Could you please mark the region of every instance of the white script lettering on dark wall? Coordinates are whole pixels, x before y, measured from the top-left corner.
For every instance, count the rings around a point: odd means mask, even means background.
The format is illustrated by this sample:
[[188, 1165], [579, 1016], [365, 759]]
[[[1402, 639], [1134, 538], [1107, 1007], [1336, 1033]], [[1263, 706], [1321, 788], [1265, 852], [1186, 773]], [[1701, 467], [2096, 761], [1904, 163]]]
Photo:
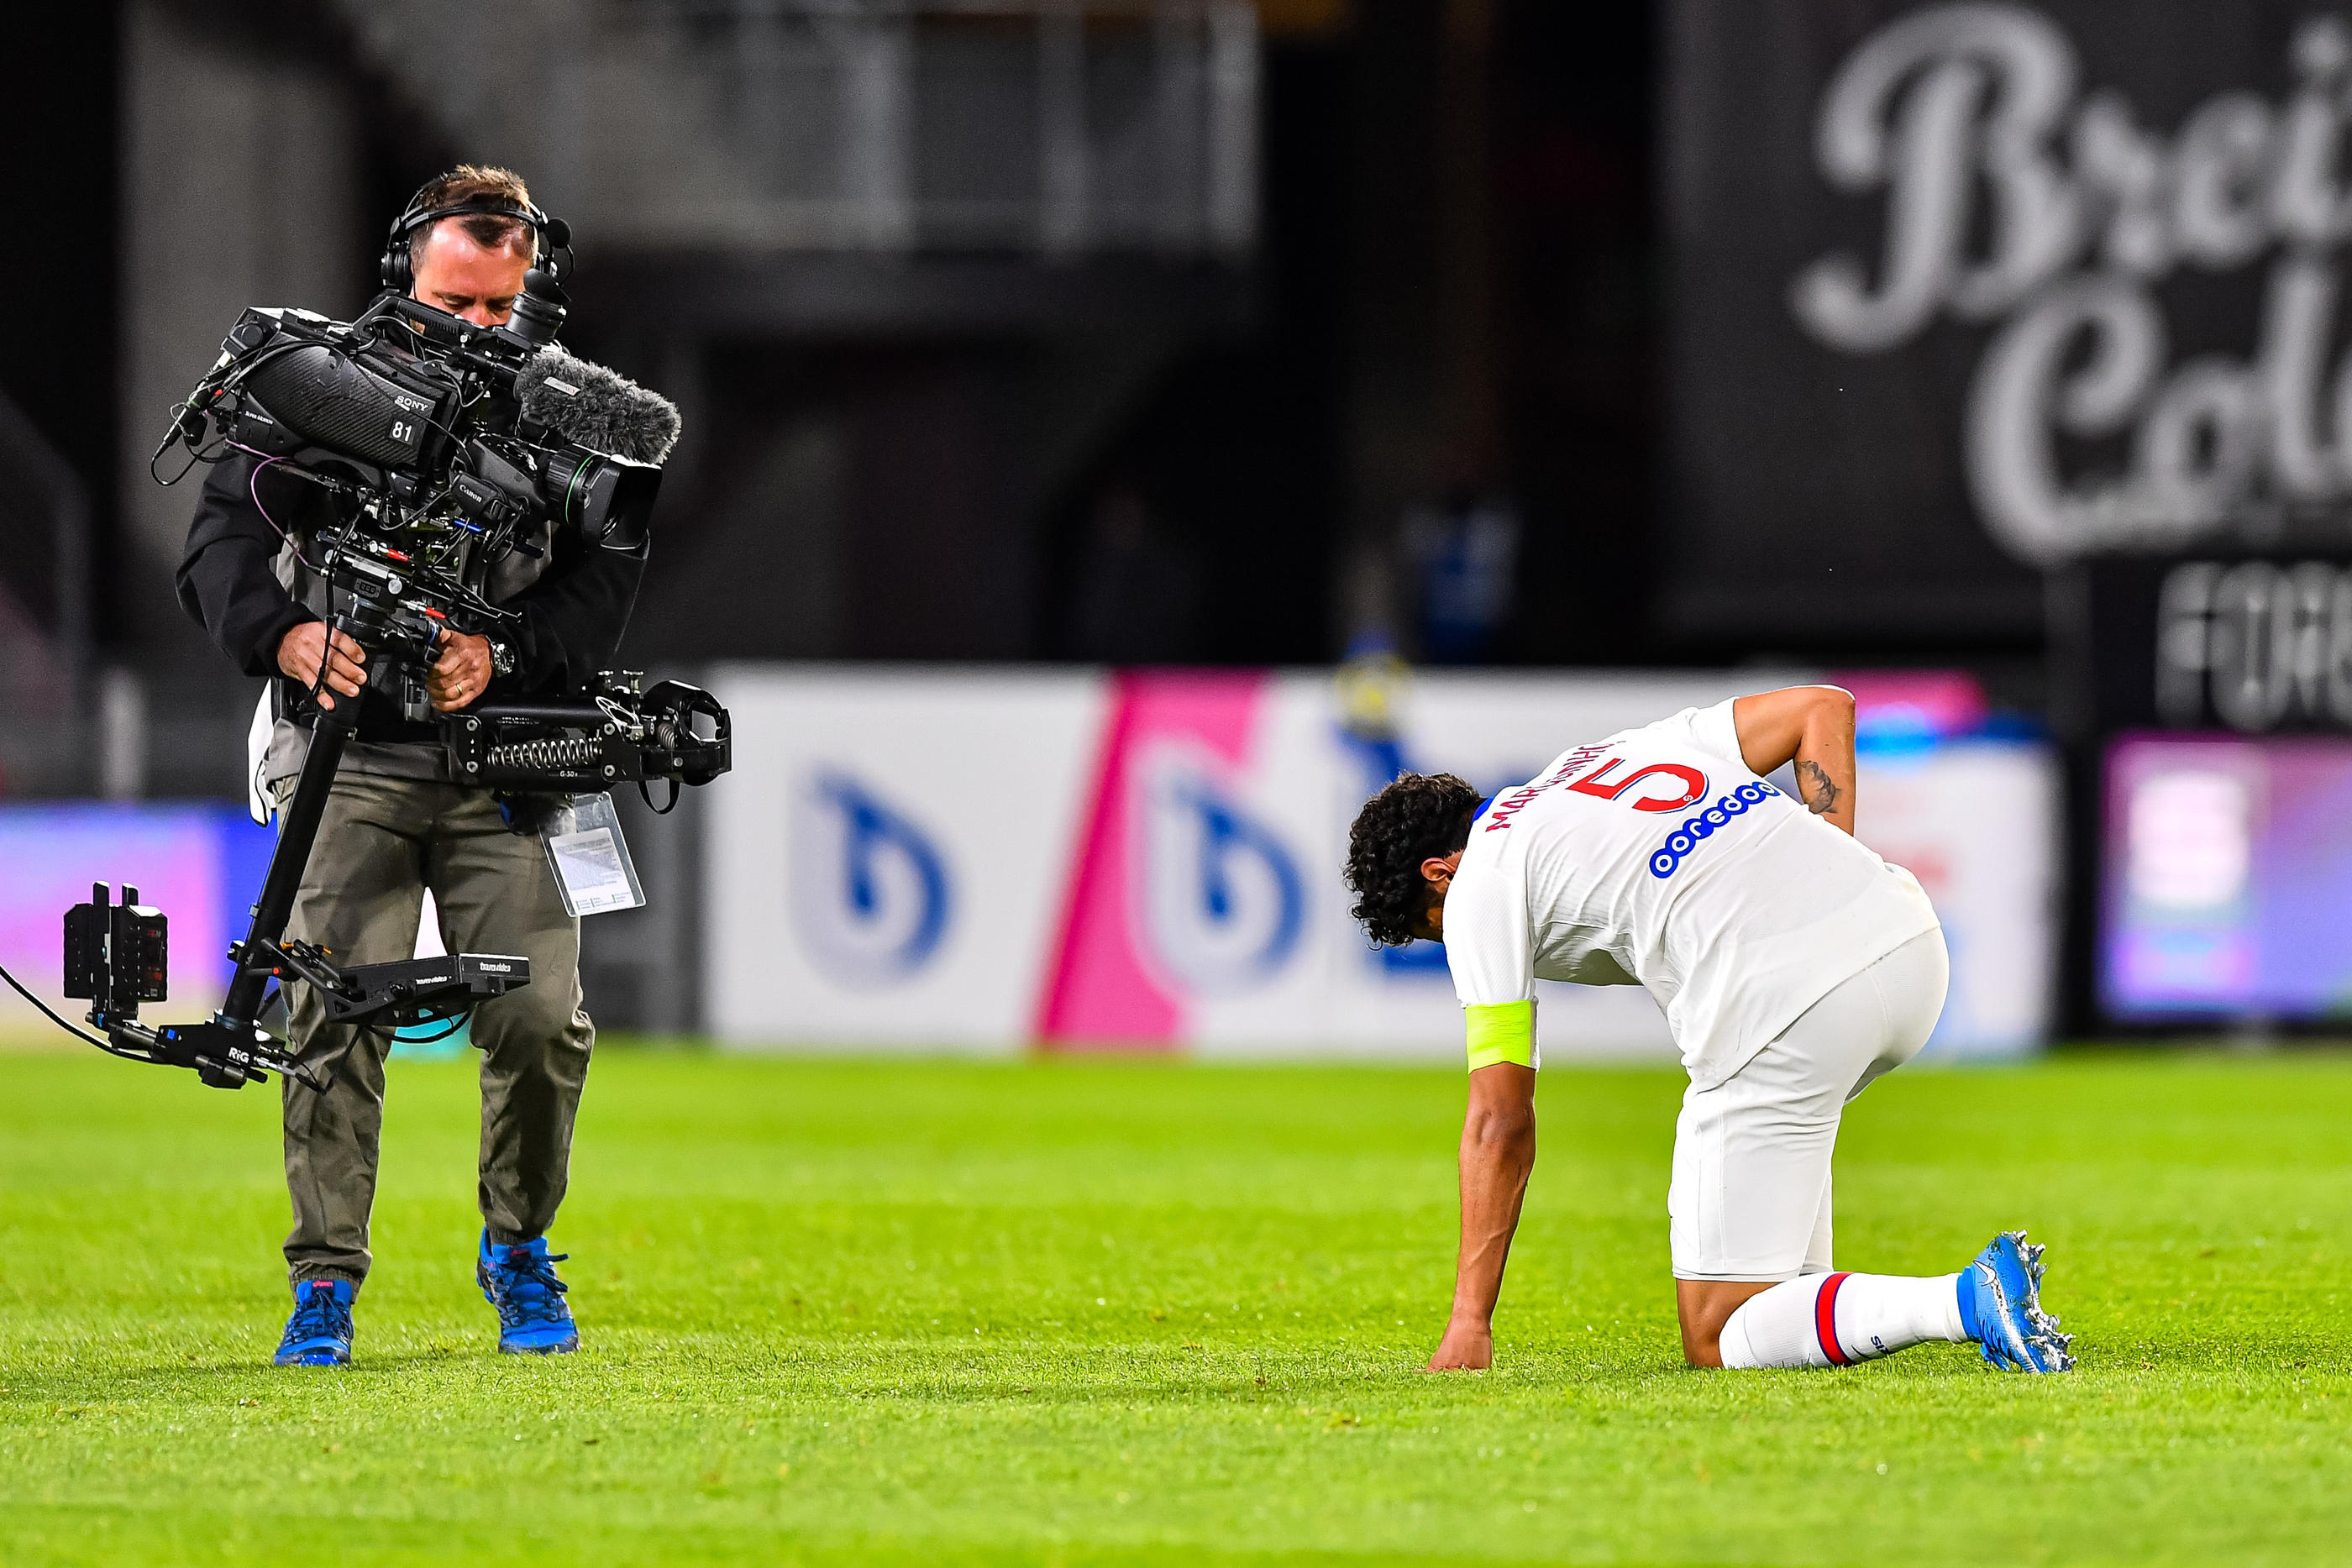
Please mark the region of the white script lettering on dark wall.
[[[2352, 235], [2352, 175], [2343, 165], [2352, 126], [2352, 26], [2337, 15], [2314, 15], [2298, 26], [2288, 50], [2292, 86], [2279, 103], [2234, 88], [2214, 92], [2169, 133], [2142, 126], [2123, 95], [2082, 82], [2073, 43], [2048, 16], [2024, 5], [1964, 3], [1916, 11], [1870, 35], [1841, 65], [1821, 99], [1814, 156], [1831, 185], [1883, 202], [1884, 242], [1874, 261], [1841, 252], [1816, 258], [1792, 280], [1794, 316], [1818, 341], [1849, 354], [1882, 354], [1909, 342], [1938, 317], [1996, 326], [1975, 371], [1965, 415], [1967, 474], [1976, 509], [1991, 536], [2020, 560], [2045, 567], [2095, 549], [2170, 548], [2226, 538], [2268, 543], [2286, 526], [2326, 519], [2352, 544], [2341, 505], [2352, 497], [2352, 350], [2330, 361], [2340, 295], [2337, 252]], [[2182, 267], [2221, 273], [2265, 266], [2257, 337], [2243, 359], [2204, 353], [2173, 365], [2156, 287]], [[2124, 463], [2069, 461], [2065, 440], [2119, 442]]]

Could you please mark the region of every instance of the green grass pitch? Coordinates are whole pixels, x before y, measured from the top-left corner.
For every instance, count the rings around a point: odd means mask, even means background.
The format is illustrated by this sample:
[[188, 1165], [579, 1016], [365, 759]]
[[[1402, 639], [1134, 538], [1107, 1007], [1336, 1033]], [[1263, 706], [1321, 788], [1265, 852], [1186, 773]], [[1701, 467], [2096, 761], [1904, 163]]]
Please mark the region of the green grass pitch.
[[1553, 1069], [1541, 1084], [1541, 1155], [1498, 1323], [1496, 1372], [1423, 1375], [1450, 1291], [1459, 1072], [1104, 1062], [1010, 1066], [759, 1061], [608, 1050], [593, 1073], [562, 1228], [585, 1351], [555, 1362], [503, 1361], [472, 1280], [472, 1064], [396, 1064], [372, 1278], [352, 1369], [278, 1371], [265, 1364], [285, 1312], [273, 1092], [215, 1094], [184, 1075], [61, 1055], [0, 1057], [0, 1563], [1246, 1563], [2343, 1562], [2352, 1552], [2352, 1059], [2072, 1055], [2035, 1068], [1898, 1072], [1851, 1112], [1838, 1161], [1840, 1263], [1870, 1270], [1948, 1271], [2000, 1227], [2023, 1223], [2053, 1246], [2050, 1302], [2081, 1335], [2071, 1378], [1998, 1376], [1950, 1345], [1839, 1373], [1706, 1374], [1680, 1369], [1666, 1278], [1664, 1199], [1675, 1074]]

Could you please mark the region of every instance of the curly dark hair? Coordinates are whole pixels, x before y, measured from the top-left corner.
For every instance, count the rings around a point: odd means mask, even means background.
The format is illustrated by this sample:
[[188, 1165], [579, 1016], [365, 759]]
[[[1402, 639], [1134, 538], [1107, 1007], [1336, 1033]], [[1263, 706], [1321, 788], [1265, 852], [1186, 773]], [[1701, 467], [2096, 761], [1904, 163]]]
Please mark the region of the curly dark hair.
[[1351, 825], [1346, 876], [1349, 887], [1359, 895], [1351, 912], [1377, 946], [1402, 946], [1414, 938], [1412, 928], [1431, 907], [1430, 888], [1420, 869], [1423, 861], [1465, 848], [1480, 795], [1467, 781], [1450, 774], [1423, 775], [1405, 772], [1366, 803]]

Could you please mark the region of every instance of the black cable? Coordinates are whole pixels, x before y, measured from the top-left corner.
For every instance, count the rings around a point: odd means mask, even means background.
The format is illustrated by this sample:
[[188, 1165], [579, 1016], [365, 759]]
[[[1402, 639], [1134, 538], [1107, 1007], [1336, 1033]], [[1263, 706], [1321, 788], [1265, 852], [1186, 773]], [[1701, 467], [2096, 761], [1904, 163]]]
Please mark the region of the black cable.
[[395, 1040], [414, 1044], [436, 1043], [452, 1037], [463, 1030], [470, 1020], [470, 1008], [457, 1014], [448, 1026], [436, 1034], [427, 1036], [402, 1035], [395, 1032]]
[[341, 1044], [316, 1056], [306, 1056], [294, 1049], [291, 1038], [292, 1025], [289, 1006], [287, 1019], [289, 1033], [286, 1053], [290, 1060], [299, 1060], [315, 1073], [323, 1077], [323, 1083], [310, 1084], [290, 1073], [320, 1093], [331, 1089], [339, 1078], [342, 1068], [362, 1038], [364, 1030], [352, 1029]]
[[110, 1040], [91, 1033], [70, 1022], [49, 1007], [4, 967], [0, 966], [0, 977], [47, 1017], [68, 1032], [101, 1050], [121, 1058], [152, 1064], [154, 1059], [143, 1053], [128, 1051], [117, 1046]]
[[[248, 493], [256, 510], [292, 550], [297, 560], [315, 576], [325, 577], [326, 573], [310, 560], [292, 534], [271, 516], [258, 496], [257, 485], [260, 476], [270, 467], [288, 461], [286, 457], [270, 455], [250, 447], [229, 441], [228, 447], [259, 459], [249, 479]], [[297, 466], [289, 470], [290, 474], [310, 477]]]
[[164, 478], [157, 472], [156, 465], [172, 444], [178, 434], [175, 430], [152, 455], [148, 465], [151, 478], [163, 487], [170, 487], [185, 478], [202, 460], [201, 455], [192, 450], [188, 462], [176, 473], [169, 478]]
[[215, 387], [214, 399], [241, 388], [242, 382], [260, 368], [274, 360], [310, 347], [322, 346], [317, 339], [296, 339], [287, 341], [268, 345], [260, 351], [236, 361], [207, 379], [205, 384]]
[[[329, 664], [333, 653], [334, 628], [331, 620], [322, 623], [326, 630], [317, 674], [308, 688], [305, 700], [316, 708], [318, 698], [326, 680]], [[358, 702], [360, 698], [350, 699]]]

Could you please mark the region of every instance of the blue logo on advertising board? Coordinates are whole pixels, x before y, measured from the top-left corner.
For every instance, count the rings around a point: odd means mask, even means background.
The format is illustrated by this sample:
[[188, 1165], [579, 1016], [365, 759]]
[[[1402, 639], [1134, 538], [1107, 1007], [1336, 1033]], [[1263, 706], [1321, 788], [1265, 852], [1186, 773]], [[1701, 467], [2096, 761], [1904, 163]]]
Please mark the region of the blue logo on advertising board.
[[831, 977], [854, 984], [876, 985], [902, 980], [919, 971], [937, 954], [952, 919], [952, 889], [945, 860], [930, 835], [858, 779], [840, 770], [820, 769], [793, 800], [793, 863], [792, 898], [803, 940]]
[[1206, 770], [1173, 757], [1145, 768], [1141, 901], [1151, 950], [1174, 977], [1196, 994], [1213, 995], [1246, 990], [1271, 981], [1296, 953], [1305, 928], [1306, 890], [1294, 856], [1271, 828], [1244, 810]]

